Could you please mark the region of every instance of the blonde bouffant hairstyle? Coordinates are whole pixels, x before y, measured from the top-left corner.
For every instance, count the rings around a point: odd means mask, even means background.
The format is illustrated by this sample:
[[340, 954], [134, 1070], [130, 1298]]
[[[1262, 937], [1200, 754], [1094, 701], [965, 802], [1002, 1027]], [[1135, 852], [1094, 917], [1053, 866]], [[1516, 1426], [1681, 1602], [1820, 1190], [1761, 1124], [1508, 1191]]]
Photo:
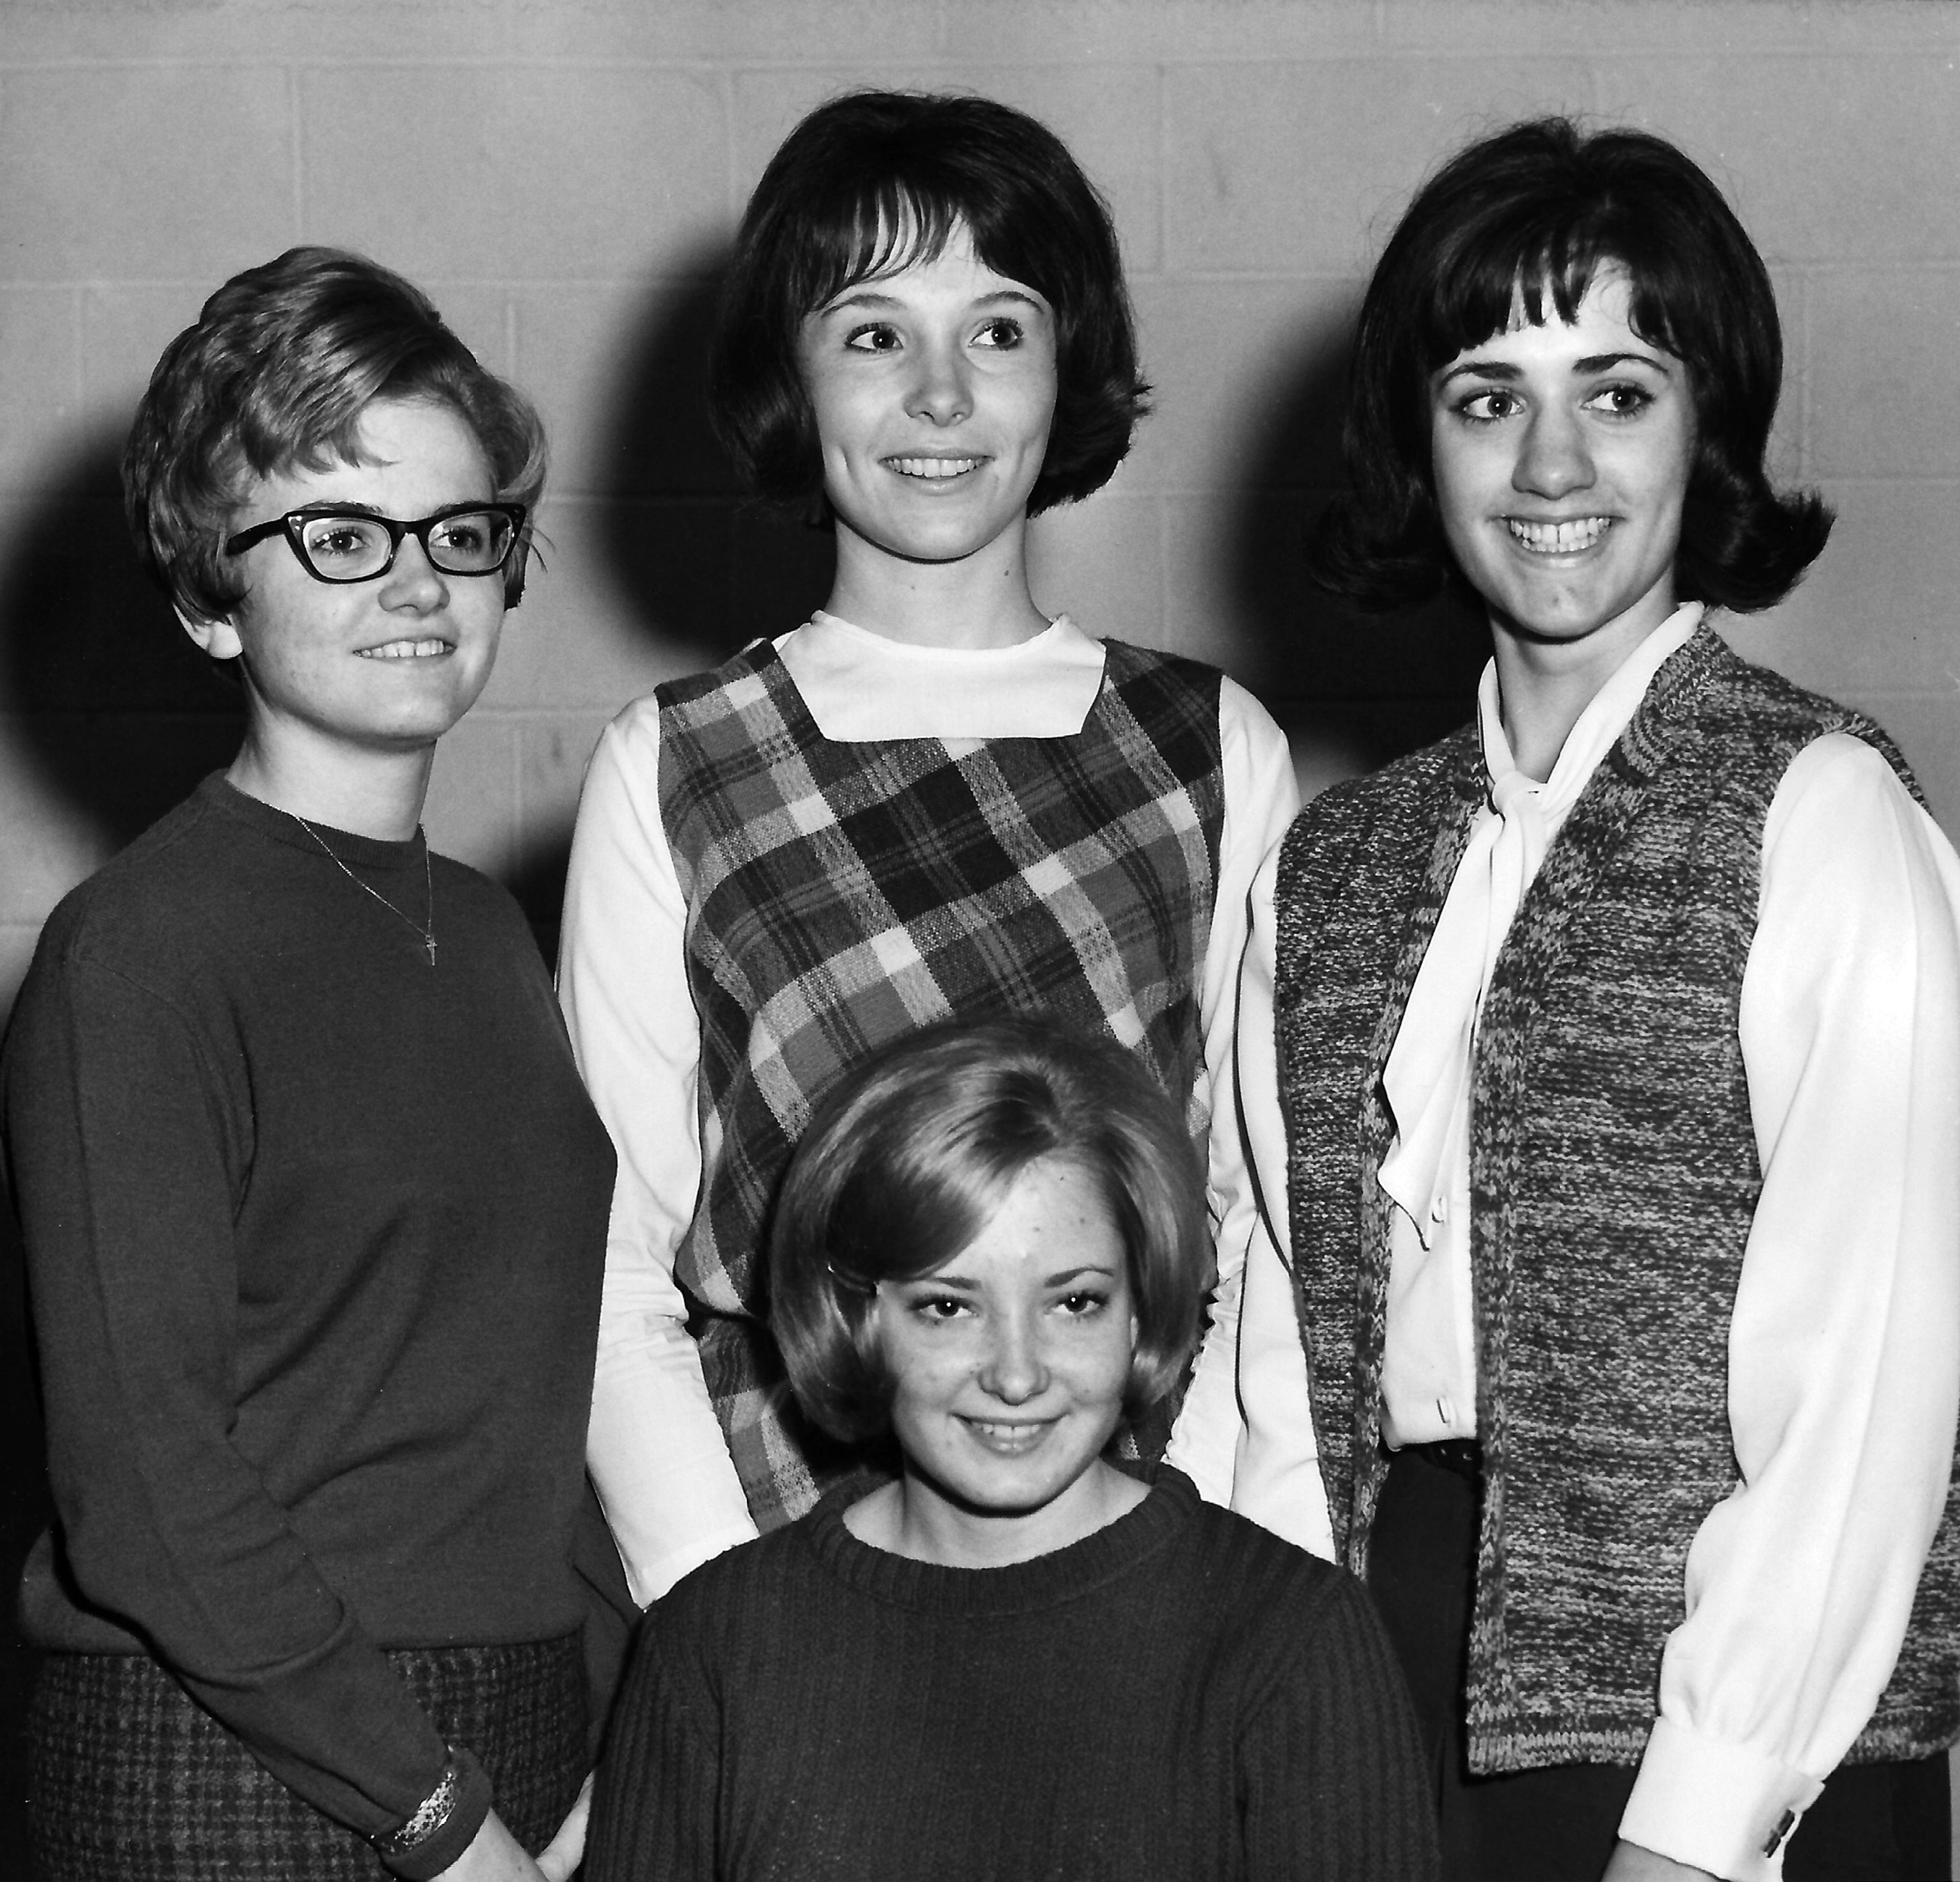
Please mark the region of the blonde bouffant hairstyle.
[[953, 1260], [981, 1232], [1027, 1167], [1045, 1158], [1067, 1160], [1095, 1181], [1125, 1247], [1137, 1335], [1124, 1409], [1132, 1419], [1174, 1388], [1195, 1344], [1214, 1267], [1200, 1158], [1176, 1110], [1135, 1057], [1109, 1041], [1087, 1038], [1047, 1018], [946, 1025], [908, 1037], [854, 1070], [825, 1096], [803, 1138], [778, 1197], [771, 1239], [772, 1326], [799, 1403], [822, 1429], [849, 1443], [873, 1439], [888, 1430], [892, 1382], [883, 1359], [872, 1311], [879, 1283], [919, 1278]]

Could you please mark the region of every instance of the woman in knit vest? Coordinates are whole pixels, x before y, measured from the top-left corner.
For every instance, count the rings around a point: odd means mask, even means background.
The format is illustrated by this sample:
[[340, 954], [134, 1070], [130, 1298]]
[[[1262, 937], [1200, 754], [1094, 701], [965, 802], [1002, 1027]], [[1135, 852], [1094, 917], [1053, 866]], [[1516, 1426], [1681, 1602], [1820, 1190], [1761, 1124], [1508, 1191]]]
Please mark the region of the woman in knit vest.
[[1888, 739], [1873, 723], [1736, 658], [1707, 617], [1777, 602], [1822, 547], [1830, 519], [1815, 498], [1776, 495], [1763, 470], [1782, 362], [1772, 289], [1748, 239], [1703, 173], [1659, 138], [1548, 120], [1517, 126], [1462, 153], [1421, 192], [1389, 243], [1363, 304], [1346, 440], [1351, 483], [1321, 539], [1325, 579], [1351, 599], [1402, 606], [1452, 580], [1482, 600], [1495, 644], [1471, 726], [1311, 805], [1263, 876], [1244, 987], [1241, 1063], [1256, 1167], [1291, 1263], [1248, 1267], [1237, 1374], [1248, 1423], [1234, 1506], [1343, 1560], [1370, 1582], [1408, 1671], [1437, 1772], [1447, 1874], [1500, 1878], [1777, 1874], [1919, 1877], [1946, 1873], [1945, 1747], [1960, 1729], [1960, 1585], [1950, 1487], [1960, 1362], [1960, 869]]
[[1132, 1054], [1039, 1019], [915, 1032], [848, 1073], [819, 1107], [783, 1184], [772, 1235], [772, 1321], [800, 1404], [842, 1442], [896, 1446], [896, 1477], [838, 1488], [811, 1515], [706, 1564], [648, 1612], [614, 1722], [595, 1802], [590, 1882], [1421, 1882], [1434, 1874], [1435, 1842], [1408, 1701], [1379, 1623], [1353, 1578], [1209, 1502], [1171, 1468], [1149, 1487], [1104, 1454], [1123, 1412], [1135, 1417], [1176, 1384], [1196, 1337], [1212, 1257], [1200, 1164], [1182, 1118]]
[[402, 1877], [471, 1882], [560, 1882], [578, 1863], [587, 1744], [583, 1585], [573, 1565], [613, 1153], [578, 1079], [536, 943], [508, 894], [462, 864], [431, 854], [418, 823], [438, 744], [481, 694], [523, 581], [546, 447], [529, 402], [482, 367], [418, 289], [361, 256], [309, 246], [228, 281], [164, 351], [135, 418], [123, 470], [136, 547], [194, 644], [237, 679], [245, 726], [237, 758], [61, 903], [45, 928], [7, 1039], [3, 1096], [9, 1177], [24, 1229], [56, 1518], [26, 1564], [21, 1613], [42, 1658], [29, 1720], [30, 1870], [44, 1882]]
[[[797, 1414], [765, 1321], [764, 1225], [774, 1191], [815, 1102], [842, 1073], [882, 1043], [947, 1016], [1049, 1011], [1132, 1049], [1206, 1142], [1220, 1248], [1241, 1248], [1255, 1219], [1230, 1082], [1231, 1017], [1250, 878], [1297, 806], [1284, 739], [1251, 697], [1212, 668], [1085, 633], [1035, 606], [1026, 558], [1029, 517], [1099, 488], [1125, 455], [1144, 398], [1115, 234], [1106, 209], [1061, 142], [1026, 116], [985, 99], [862, 93], [822, 106], [793, 132], [762, 177], [740, 231], [711, 370], [711, 406], [721, 434], [759, 494], [816, 513], [835, 529], [836, 571], [827, 606], [807, 623], [629, 707], [603, 735], [587, 777], [568, 884], [559, 988], [583, 1072], [620, 1149], [589, 1462], [641, 1604], [710, 1555], [807, 1510], [843, 1461], [838, 1445]], [[1229, 1385], [1188, 1410], [1176, 1454], [1213, 1496], [1227, 1494], [1236, 1419]]]

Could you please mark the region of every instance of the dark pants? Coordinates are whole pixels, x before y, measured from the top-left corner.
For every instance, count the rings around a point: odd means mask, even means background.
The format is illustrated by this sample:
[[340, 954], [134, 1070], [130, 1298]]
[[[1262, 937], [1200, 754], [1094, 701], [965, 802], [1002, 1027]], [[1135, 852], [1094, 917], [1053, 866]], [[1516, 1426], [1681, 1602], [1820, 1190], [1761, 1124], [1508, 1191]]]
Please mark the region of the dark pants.
[[[1465, 1769], [1464, 1677], [1475, 1556], [1478, 1489], [1474, 1477], [1444, 1467], [1419, 1451], [1404, 1451], [1392, 1459], [1371, 1540], [1369, 1583], [1408, 1679], [1437, 1788], [1446, 1882], [1592, 1882], [1609, 1859], [1636, 1772], [1633, 1766], [1570, 1765], [1494, 1777], [1472, 1777]], [[1841, 1766], [1800, 1823], [1785, 1855], [1787, 1882], [1923, 1882], [1951, 1878], [1948, 1763], [1944, 1753], [1923, 1760]]]

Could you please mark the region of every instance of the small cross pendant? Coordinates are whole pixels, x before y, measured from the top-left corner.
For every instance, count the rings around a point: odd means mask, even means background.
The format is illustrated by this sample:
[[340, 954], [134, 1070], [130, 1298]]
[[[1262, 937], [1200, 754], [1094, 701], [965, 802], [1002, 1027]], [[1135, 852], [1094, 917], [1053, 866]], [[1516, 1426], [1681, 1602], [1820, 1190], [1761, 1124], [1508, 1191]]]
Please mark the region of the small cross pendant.
[[434, 936], [431, 935], [425, 937], [425, 944], [428, 955], [429, 965], [432, 969], [436, 966], [437, 942]]

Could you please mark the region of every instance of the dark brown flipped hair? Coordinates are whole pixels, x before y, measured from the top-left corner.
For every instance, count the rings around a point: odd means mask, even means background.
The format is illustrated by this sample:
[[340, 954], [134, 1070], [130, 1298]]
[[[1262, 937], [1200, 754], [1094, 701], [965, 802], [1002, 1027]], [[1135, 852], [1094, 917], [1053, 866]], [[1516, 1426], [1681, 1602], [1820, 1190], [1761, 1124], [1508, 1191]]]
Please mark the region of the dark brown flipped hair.
[[879, 1282], [919, 1278], [950, 1261], [982, 1231], [1024, 1169], [1043, 1158], [1065, 1159], [1095, 1181], [1124, 1245], [1138, 1333], [1125, 1404], [1132, 1418], [1172, 1390], [1196, 1343], [1213, 1260], [1200, 1159], [1175, 1109], [1134, 1056], [1109, 1041], [1088, 1038], [1049, 1019], [1022, 1019], [937, 1027], [904, 1038], [850, 1072], [820, 1102], [779, 1194], [770, 1241], [771, 1324], [799, 1404], [819, 1426], [847, 1442], [867, 1440], [886, 1430], [892, 1387], [877, 1338], [872, 1308]]
[[1396, 609], [1427, 599], [1456, 571], [1444, 539], [1432, 478], [1429, 380], [1436, 370], [1506, 328], [1519, 301], [1530, 322], [1570, 321], [1597, 272], [1616, 263], [1631, 277], [1631, 324], [1640, 337], [1685, 362], [1694, 405], [1696, 435], [1674, 578], [1679, 596], [1746, 612], [1780, 601], [1825, 545], [1832, 519], [1814, 493], [1780, 496], [1770, 486], [1764, 459], [1781, 386], [1782, 342], [1774, 293], [1760, 256], [1714, 184], [1684, 153], [1659, 137], [1623, 128], [1589, 133], [1565, 118], [1523, 122], [1471, 145], [1449, 161], [1417, 194], [1385, 249], [1364, 298], [1351, 374], [1343, 454], [1349, 484], [1324, 515], [1315, 545], [1315, 571], [1324, 587], [1365, 609]]
[[1116, 237], [1106, 205], [1057, 137], [1033, 118], [988, 98], [862, 91], [819, 106], [791, 131], [756, 186], [738, 234], [709, 367], [709, 409], [717, 433], [757, 494], [786, 503], [808, 499], [822, 490], [822, 465], [813, 415], [797, 363], [797, 346], [803, 319], [855, 284], [939, 255], [956, 227], [969, 230], [978, 257], [991, 270], [1037, 290], [1051, 306], [1056, 324], [1058, 397], [1045, 456], [1027, 507], [1031, 515], [1099, 489], [1127, 453], [1134, 425], [1148, 408]]
[[[208, 622], [228, 615], [244, 597], [244, 581], [221, 550], [249, 478], [358, 461], [359, 417], [374, 399], [421, 399], [449, 406], [472, 428], [490, 463], [497, 498], [534, 508], [545, 480], [547, 449], [542, 423], [523, 395], [482, 366], [422, 292], [400, 275], [356, 253], [305, 246], [231, 278], [207, 300], [196, 322], [166, 347], [136, 413], [122, 466], [126, 515], [143, 565], [186, 616]], [[530, 523], [505, 569], [506, 605], [520, 599], [532, 534]]]

